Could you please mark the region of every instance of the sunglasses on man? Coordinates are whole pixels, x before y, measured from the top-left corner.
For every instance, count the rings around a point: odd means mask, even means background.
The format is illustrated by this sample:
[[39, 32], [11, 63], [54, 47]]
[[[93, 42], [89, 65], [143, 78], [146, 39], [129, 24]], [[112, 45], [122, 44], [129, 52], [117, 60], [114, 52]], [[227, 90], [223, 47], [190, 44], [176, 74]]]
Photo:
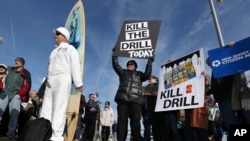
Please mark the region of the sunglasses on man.
[[62, 33], [61, 33], [57, 31], [56, 30], [55, 35], [60, 36], [58, 35], [62, 35]]

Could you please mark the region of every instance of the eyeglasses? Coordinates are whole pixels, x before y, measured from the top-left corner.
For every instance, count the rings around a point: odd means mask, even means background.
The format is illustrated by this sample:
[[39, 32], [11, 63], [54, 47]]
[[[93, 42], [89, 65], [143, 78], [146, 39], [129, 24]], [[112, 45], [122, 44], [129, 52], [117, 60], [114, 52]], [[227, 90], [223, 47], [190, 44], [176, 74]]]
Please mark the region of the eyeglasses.
[[128, 63], [128, 67], [130, 65], [134, 65], [134, 63]]
[[55, 35], [60, 36], [58, 35], [62, 35], [62, 33], [61, 33], [57, 31], [56, 30]]

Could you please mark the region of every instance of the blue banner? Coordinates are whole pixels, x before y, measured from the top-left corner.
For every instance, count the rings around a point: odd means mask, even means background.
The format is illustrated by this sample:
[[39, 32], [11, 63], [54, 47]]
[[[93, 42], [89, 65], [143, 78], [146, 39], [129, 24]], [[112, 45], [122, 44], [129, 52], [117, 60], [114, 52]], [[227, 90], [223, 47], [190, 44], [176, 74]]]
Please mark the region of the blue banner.
[[238, 73], [243, 71], [250, 70], [250, 37], [246, 38], [237, 42], [231, 47], [227, 45], [227, 46], [222, 47], [208, 51], [209, 58], [211, 66], [212, 71], [215, 78], [217, 78], [234, 74]]

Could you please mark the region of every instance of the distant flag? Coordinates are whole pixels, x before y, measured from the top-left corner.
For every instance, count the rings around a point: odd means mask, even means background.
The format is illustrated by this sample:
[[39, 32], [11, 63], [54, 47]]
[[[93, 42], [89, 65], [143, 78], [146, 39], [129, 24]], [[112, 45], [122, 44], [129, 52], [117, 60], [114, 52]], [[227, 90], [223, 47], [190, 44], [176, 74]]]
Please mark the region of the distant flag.
[[0, 37], [0, 44], [2, 44], [4, 42], [2, 37]]
[[217, 0], [217, 3], [223, 3], [223, 0]]

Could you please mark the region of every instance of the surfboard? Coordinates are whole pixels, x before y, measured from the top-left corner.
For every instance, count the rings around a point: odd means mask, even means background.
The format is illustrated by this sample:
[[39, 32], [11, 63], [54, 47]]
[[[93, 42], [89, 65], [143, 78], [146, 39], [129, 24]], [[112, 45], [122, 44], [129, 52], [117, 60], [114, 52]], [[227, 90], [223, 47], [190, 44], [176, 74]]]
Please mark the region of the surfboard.
[[[85, 28], [85, 16], [83, 4], [81, 0], [78, 0], [71, 10], [68, 16], [66, 21], [65, 26], [70, 32], [70, 38], [69, 43], [74, 46], [77, 50], [79, 54], [81, 67], [82, 77], [83, 80], [84, 68], [85, 48], [85, 39], [86, 35]], [[74, 137], [77, 125], [78, 117], [79, 113], [80, 99], [82, 93], [75, 90], [75, 87], [73, 83], [72, 87], [71, 92], [68, 103], [66, 114], [66, 123], [65, 128], [64, 141], [72, 141]]]

